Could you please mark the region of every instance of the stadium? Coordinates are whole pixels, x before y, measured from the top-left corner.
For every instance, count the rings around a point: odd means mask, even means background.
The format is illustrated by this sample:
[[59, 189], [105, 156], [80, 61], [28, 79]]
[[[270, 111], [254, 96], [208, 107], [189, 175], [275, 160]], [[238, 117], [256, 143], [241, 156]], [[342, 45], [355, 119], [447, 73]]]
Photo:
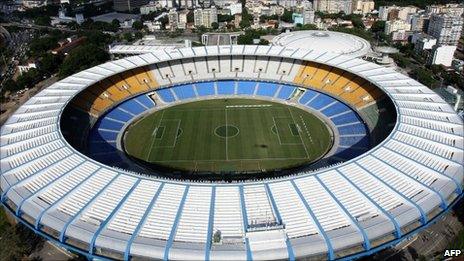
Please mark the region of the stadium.
[[356, 259], [395, 245], [436, 221], [463, 195], [463, 122], [450, 106], [428, 88], [390, 68], [381, 67], [350, 54], [276, 46], [210, 46], [155, 51], [108, 62], [83, 71], [57, 82], [30, 99], [11, 116], [1, 129], [1, 200], [8, 211], [32, 230], [66, 249], [96, 259], [235, 260]]

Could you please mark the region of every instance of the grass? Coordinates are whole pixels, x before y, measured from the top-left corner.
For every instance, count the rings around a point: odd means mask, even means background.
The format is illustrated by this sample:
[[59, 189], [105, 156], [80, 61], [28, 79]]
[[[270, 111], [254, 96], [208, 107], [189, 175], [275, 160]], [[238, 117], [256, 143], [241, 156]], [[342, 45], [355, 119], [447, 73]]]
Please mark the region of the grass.
[[332, 144], [330, 131], [323, 122], [310, 113], [295, 107], [261, 100], [239, 99], [221, 99], [217, 100], [208, 100], [182, 104], [155, 112], [134, 123], [126, 132], [124, 138], [124, 144], [127, 154], [146, 162], [180, 170], [199, 172], [259, 172], [263, 171], [288, 168], [317, 160], [328, 151]]

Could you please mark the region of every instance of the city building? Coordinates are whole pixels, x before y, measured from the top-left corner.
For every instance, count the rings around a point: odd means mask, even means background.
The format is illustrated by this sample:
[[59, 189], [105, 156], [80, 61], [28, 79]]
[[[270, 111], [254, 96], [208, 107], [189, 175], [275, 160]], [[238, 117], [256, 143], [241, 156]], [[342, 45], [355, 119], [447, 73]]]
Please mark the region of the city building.
[[211, 8], [207, 8], [201, 9], [199, 8], [194, 10], [194, 23], [195, 27], [198, 27], [203, 26], [207, 28], [211, 28], [211, 24], [213, 23], [217, 23], [218, 22], [217, 13], [217, 9], [215, 6], [211, 6]]
[[414, 14], [417, 13], [418, 8], [414, 6], [409, 6], [401, 7], [393, 5], [394, 6], [381, 6], [379, 9], [379, 19], [385, 21], [389, 20], [390, 21], [397, 20], [397, 19], [405, 21], [407, 21], [410, 14]]
[[226, 8], [230, 10], [230, 15], [240, 14], [242, 11], [242, 4], [240, 3], [233, 3], [235, 4], [231, 4]]
[[149, 3], [140, 7], [140, 14], [145, 15], [151, 13], [149, 12], [153, 12], [157, 11], [162, 8], [161, 3], [160, 1], [154, 2], [155, 1], [150, 1]]
[[303, 25], [308, 24], [314, 24], [315, 16], [315, 11], [311, 9], [305, 9], [298, 13], [293, 13], [292, 16], [293, 20], [295, 25], [299, 24]]
[[148, 0], [113, 0], [113, 7], [115, 11], [131, 11], [135, 9], [139, 8], [144, 5], [145, 5], [150, 1]]
[[20, 75], [22, 75], [22, 74], [27, 72], [31, 69], [36, 69], [37, 67], [36, 63], [33, 61], [28, 61], [27, 64], [23, 65], [18, 65], [17, 68]]
[[343, 12], [346, 14], [351, 14], [352, 12], [352, 0], [314, 0], [313, 2], [313, 6], [314, 10], [326, 13], [336, 13]]
[[412, 32], [401, 29], [402, 30], [398, 30], [391, 33], [391, 40], [394, 41], [407, 42]]
[[169, 28], [172, 32], [173, 31], [177, 28], [178, 28], [179, 17], [179, 13], [173, 8], [172, 10], [171, 8], [168, 14], [168, 22]]
[[427, 6], [426, 9], [427, 12], [432, 14], [433, 13], [437, 14], [442, 13], [447, 13], [456, 16], [462, 16], [464, 13], [464, 5], [462, 4], [448, 4], [446, 5], [435, 5]]
[[458, 43], [461, 36], [462, 29], [464, 24], [464, 19], [461, 17], [453, 15], [446, 13], [445, 14], [441, 13], [442, 14], [432, 14], [430, 18], [428, 29], [427, 33], [437, 39], [437, 44], [442, 45], [452, 45], [456, 46]]
[[46, 5], [46, 1], [44, 0], [23, 0], [22, 3], [23, 7], [26, 8], [35, 8], [40, 7]]
[[404, 22], [406, 21], [400, 20], [395, 20], [391, 21], [387, 21], [385, 24], [385, 34], [389, 35], [390, 34], [393, 32], [401, 30], [410, 31], [411, 27], [411, 24]]
[[421, 53], [426, 50], [430, 50], [435, 46], [437, 42], [435, 38], [429, 36], [424, 34], [414, 34], [411, 41], [414, 45], [414, 48], [417, 53]]
[[375, 8], [375, 2], [372, 0], [354, 0], [353, 3], [352, 10], [354, 12], [352, 13], [365, 15], [371, 13]]
[[457, 48], [457, 46], [447, 45], [435, 45], [431, 52], [431, 54], [429, 57], [428, 63], [431, 64], [439, 65], [440, 64], [445, 66], [450, 67], [454, 58], [454, 54]]
[[429, 20], [429, 16], [424, 14], [412, 14], [410, 18], [411, 27], [411, 31], [422, 32], [426, 32], [428, 27]]
[[201, 36], [201, 41], [203, 45], [209, 46], [214, 45], [212, 46], [221, 45], [237, 45], [238, 38], [239, 36], [244, 34], [244, 32], [233, 32], [229, 33], [206, 33]]
[[235, 28], [239, 28], [240, 26], [240, 24], [242, 20], [242, 15], [240, 14], [235, 14], [234, 17], [234, 26]]

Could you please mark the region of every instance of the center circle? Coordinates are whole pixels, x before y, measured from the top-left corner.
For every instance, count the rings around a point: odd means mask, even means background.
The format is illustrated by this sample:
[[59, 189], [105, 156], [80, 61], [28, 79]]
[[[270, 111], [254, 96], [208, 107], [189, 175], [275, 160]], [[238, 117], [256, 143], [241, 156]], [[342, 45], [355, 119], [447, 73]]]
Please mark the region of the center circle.
[[237, 127], [230, 125], [223, 125], [218, 127], [217, 127], [214, 132], [217, 136], [224, 138], [229, 138], [237, 136], [239, 132], [239, 130]]

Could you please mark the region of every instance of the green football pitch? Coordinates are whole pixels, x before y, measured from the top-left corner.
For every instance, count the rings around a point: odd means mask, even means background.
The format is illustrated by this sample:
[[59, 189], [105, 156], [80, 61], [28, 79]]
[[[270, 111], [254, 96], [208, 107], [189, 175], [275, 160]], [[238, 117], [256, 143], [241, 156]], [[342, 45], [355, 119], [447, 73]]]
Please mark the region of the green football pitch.
[[241, 99], [217, 99], [199, 101], [181, 104], [160, 110], [146, 116], [131, 124], [125, 133], [123, 143], [127, 154], [142, 161], [178, 170], [194, 172], [258, 172], [289, 168], [317, 160], [327, 152], [332, 145], [331, 131], [322, 121], [312, 114], [306, 111], [295, 107], [263, 100]]

